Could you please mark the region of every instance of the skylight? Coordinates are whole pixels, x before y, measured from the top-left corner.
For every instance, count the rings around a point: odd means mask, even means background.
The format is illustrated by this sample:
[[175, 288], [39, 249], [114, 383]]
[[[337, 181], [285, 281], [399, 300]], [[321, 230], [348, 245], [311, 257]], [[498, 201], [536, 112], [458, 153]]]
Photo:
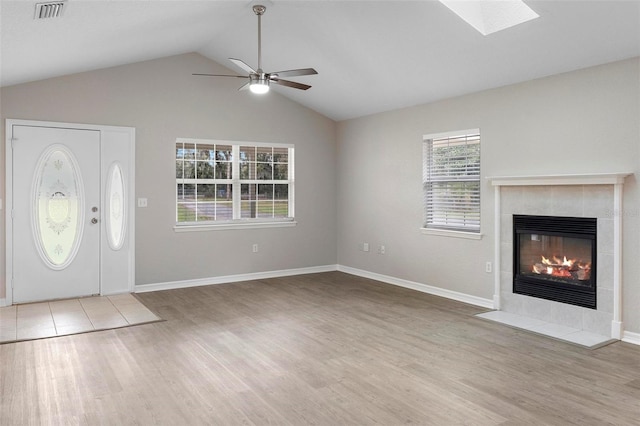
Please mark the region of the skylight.
[[438, 0], [452, 11], [485, 36], [501, 30], [515, 26], [539, 17], [540, 16], [520, 0]]

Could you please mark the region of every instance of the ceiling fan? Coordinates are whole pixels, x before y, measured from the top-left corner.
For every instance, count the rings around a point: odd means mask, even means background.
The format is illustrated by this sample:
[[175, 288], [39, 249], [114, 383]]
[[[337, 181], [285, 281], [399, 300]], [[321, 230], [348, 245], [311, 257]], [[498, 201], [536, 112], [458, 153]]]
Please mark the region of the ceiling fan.
[[282, 79], [282, 77], [291, 77], [318, 74], [316, 70], [312, 68], [307, 68], [265, 73], [262, 69], [261, 38], [261, 16], [266, 12], [266, 7], [262, 5], [253, 5], [253, 11], [258, 17], [258, 66], [257, 71], [241, 60], [232, 58], [228, 59], [238, 67], [249, 73], [248, 76], [209, 74], [194, 73], [193, 75], [202, 76], [226, 77], [245, 78], [250, 80], [238, 90], [250, 89], [253, 93], [262, 94], [268, 92], [271, 83], [302, 90], [308, 90], [311, 86], [300, 83]]

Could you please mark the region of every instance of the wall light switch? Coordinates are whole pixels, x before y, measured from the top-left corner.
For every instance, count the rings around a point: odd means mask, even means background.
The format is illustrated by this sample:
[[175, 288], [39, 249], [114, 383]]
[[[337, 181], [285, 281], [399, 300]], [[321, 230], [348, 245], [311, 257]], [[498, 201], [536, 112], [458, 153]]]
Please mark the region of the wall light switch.
[[362, 244], [362, 250], [365, 252], [369, 252], [369, 243], [366, 243], [366, 242]]
[[137, 203], [138, 207], [139, 207], [143, 208], [148, 206], [148, 202], [147, 198], [138, 198]]

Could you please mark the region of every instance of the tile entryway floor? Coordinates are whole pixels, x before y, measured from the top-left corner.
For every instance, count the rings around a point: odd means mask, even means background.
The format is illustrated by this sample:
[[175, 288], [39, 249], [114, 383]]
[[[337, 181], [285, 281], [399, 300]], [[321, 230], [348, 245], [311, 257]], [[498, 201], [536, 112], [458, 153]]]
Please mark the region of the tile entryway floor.
[[161, 320], [130, 293], [111, 296], [99, 296], [17, 305], [0, 308], [0, 343], [37, 339], [122, 327]]

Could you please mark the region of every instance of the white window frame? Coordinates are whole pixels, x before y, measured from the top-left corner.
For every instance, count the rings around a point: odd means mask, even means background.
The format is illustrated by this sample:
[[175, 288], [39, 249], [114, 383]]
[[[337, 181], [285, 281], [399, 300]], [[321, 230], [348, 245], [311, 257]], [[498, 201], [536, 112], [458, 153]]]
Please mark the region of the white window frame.
[[[423, 226], [421, 229], [422, 234], [444, 236], [469, 239], [482, 239], [481, 226], [481, 185], [480, 170], [478, 170], [477, 177], [475, 174], [464, 176], [432, 176], [430, 166], [433, 143], [434, 140], [460, 138], [475, 135], [480, 135], [480, 128], [432, 134], [423, 135], [423, 183], [424, 215]], [[429, 202], [428, 191], [428, 185], [432, 182], [465, 182], [478, 182], [478, 190], [477, 194], [478, 200], [476, 205], [478, 218], [478, 226], [457, 226], [446, 221], [438, 223], [429, 223], [430, 219], [430, 210], [432, 207]], [[481, 148], [481, 138], [478, 143]]]
[[[295, 173], [294, 166], [294, 156], [295, 146], [292, 144], [238, 141], [183, 138], [177, 138], [175, 144], [181, 143], [192, 144], [205, 144], [226, 145], [232, 147], [232, 179], [208, 179], [206, 183], [231, 183], [232, 190], [233, 220], [199, 221], [178, 222], [177, 214], [174, 229], [177, 232], [206, 231], [215, 230], [265, 228], [276, 227], [288, 227], [296, 225], [295, 216], [294, 177]], [[288, 184], [288, 218], [241, 218], [241, 184]], [[287, 148], [288, 152], [288, 180], [276, 180], [240, 179], [240, 146], [247, 147]], [[176, 178], [174, 186], [175, 194], [174, 209], [178, 207], [178, 198], [177, 183], [187, 183], [185, 179]], [[198, 184], [198, 179], [189, 179], [189, 183]]]

